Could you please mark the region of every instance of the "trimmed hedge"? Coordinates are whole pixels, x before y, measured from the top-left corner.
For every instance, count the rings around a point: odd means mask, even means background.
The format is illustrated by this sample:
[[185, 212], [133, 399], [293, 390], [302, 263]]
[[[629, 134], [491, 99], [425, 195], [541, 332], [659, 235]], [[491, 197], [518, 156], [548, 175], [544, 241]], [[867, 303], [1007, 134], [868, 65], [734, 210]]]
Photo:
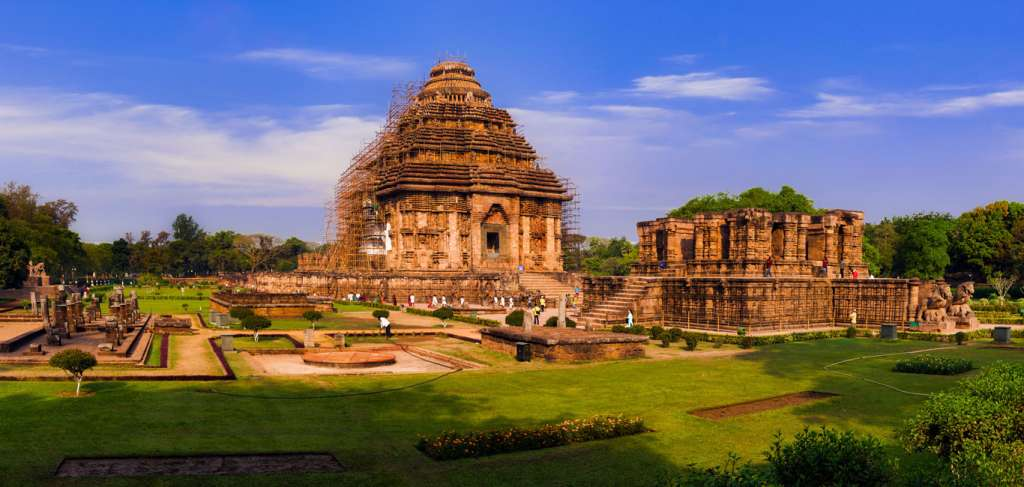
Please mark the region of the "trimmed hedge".
[[382, 309], [392, 311], [398, 311], [401, 309], [399, 306], [395, 306], [380, 302], [374, 301], [358, 301], [340, 300], [336, 301], [343, 304], [357, 305], [371, 308]]
[[955, 375], [969, 371], [974, 368], [972, 362], [961, 358], [932, 355], [917, 355], [910, 358], [901, 360], [897, 362], [892, 370], [896, 372], [920, 374], [939, 375]]
[[785, 486], [881, 486], [890, 485], [895, 478], [897, 465], [877, 438], [870, 436], [858, 436], [848, 431], [840, 433], [836, 430], [824, 427], [814, 430], [805, 427], [803, 431], [796, 434], [792, 443], [784, 444], [779, 433], [771, 448], [765, 453], [766, 459], [772, 468], [776, 481]]
[[[558, 317], [556, 316], [550, 316], [545, 322], [544, 327], [557, 327]], [[575, 321], [567, 317], [566, 320], [566, 328], [576, 328], [577, 324]]]
[[415, 447], [434, 460], [451, 460], [463, 458], [472, 458], [497, 454], [562, 446], [575, 443], [605, 439], [637, 434], [649, 431], [645, 426], [641, 418], [626, 418], [622, 416], [597, 416], [586, 419], [572, 419], [533, 428], [515, 428], [469, 433], [446, 432], [434, 437], [422, 437]]
[[[491, 327], [500, 326], [500, 322], [493, 320], [456, 314], [449, 319], [449, 321], [456, 321], [471, 324]], [[407, 307], [405, 310], [406, 313], [425, 316], [435, 317], [434, 311]]]

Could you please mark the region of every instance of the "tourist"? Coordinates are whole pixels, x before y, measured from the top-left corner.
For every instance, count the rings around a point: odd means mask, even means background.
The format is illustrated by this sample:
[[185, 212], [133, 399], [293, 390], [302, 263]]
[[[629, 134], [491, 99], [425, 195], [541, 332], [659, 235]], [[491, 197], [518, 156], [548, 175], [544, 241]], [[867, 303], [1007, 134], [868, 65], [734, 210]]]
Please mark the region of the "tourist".
[[773, 261], [772, 256], [769, 255], [766, 260], [764, 266], [764, 277], [772, 277], [772, 269]]
[[500, 298], [500, 306], [504, 308], [506, 304], [505, 298], [506, 297], [502, 296]]
[[410, 294], [409, 297], [409, 305], [410, 307], [414, 307], [415, 303], [415, 296], [414, 294]]
[[857, 319], [858, 315], [856, 310], [854, 309], [849, 315], [851, 325], [856, 325], [857, 323]]
[[822, 261], [821, 270], [822, 277], [827, 278], [829, 277], [828, 270], [828, 261], [827, 257], [824, 257]]
[[511, 296], [508, 301], [508, 308], [511, 309], [514, 307], [514, 300]]
[[498, 298], [499, 297], [495, 296], [493, 298], [494, 305], [497, 306], [498, 304]]
[[459, 304], [460, 308], [464, 308], [465, 306], [465, 301], [464, 297], [460, 297], [459, 300]]
[[857, 269], [854, 269], [852, 272], [852, 278], [856, 280], [857, 279], [859, 278], [859, 273]]
[[432, 296], [431, 299], [430, 308], [434, 308], [437, 307], [438, 301], [436, 296]]
[[845, 278], [846, 266], [844, 261], [840, 259], [839, 266], [840, 274], [840, 278]]
[[392, 295], [392, 305], [396, 307], [398, 306], [397, 301], [397, 295]]
[[537, 306], [533, 308], [533, 324], [535, 325], [539, 325], [540, 323], [540, 317], [542, 310], [539, 306]]
[[382, 331], [385, 335], [386, 339], [391, 339], [391, 325], [389, 321], [386, 317], [382, 316], [380, 318], [380, 327]]
[[634, 318], [631, 310], [627, 310], [627, 316], [626, 318], [627, 322], [626, 328], [630, 328], [633, 326], [634, 322]]
[[441, 301], [441, 306], [444, 307], [448, 305], [446, 296], [442, 296]]
[[540, 308], [542, 311], [546, 310], [546, 299], [544, 295], [541, 295], [539, 300]]

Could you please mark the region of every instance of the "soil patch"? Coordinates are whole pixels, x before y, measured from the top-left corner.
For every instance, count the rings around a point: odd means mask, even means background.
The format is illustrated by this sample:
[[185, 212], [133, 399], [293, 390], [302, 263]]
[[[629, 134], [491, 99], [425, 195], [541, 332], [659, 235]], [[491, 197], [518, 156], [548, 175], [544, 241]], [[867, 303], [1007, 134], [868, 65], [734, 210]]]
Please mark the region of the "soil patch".
[[58, 467], [55, 476], [60, 477], [109, 477], [132, 476], [186, 475], [190, 476], [301, 473], [340, 472], [346, 470], [331, 453], [286, 453], [280, 454], [168, 456], [94, 458], [65, 458]]
[[707, 419], [718, 420], [796, 405], [837, 396], [837, 394], [814, 391], [805, 391], [763, 399], [716, 407], [698, 409], [690, 411], [690, 414]]

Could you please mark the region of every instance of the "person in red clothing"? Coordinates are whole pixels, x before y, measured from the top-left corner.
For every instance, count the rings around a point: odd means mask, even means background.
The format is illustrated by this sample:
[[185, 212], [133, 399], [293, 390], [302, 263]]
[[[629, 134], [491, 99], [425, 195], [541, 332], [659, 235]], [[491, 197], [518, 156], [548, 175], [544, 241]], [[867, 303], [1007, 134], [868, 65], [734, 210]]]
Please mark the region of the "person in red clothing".
[[821, 269], [822, 277], [828, 278], [829, 277], [828, 268], [828, 261], [827, 257], [823, 257]]
[[773, 260], [771, 256], [769, 255], [765, 262], [764, 267], [764, 277], [772, 277], [772, 270]]

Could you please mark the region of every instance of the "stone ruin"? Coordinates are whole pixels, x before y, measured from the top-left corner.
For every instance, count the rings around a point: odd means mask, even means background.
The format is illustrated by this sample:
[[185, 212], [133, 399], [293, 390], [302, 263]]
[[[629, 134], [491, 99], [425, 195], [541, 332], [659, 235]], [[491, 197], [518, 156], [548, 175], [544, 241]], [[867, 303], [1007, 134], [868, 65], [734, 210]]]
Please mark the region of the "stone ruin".
[[583, 322], [591, 326], [608, 326], [625, 322], [627, 313], [632, 312], [637, 323], [650, 323], [735, 334], [740, 328], [754, 332], [775, 333], [852, 324], [855, 315], [857, 325], [877, 326], [885, 323], [907, 326], [916, 320], [926, 329], [945, 332], [978, 326], [968, 305], [973, 284], [962, 284], [954, 299], [945, 283], [922, 282], [915, 279], [871, 279], [862, 260], [863, 213], [836, 209], [819, 215], [749, 209], [703, 213], [689, 219], [663, 218], [638, 224], [639, 259], [630, 277], [584, 277]]
[[125, 296], [123, 287], [117, 286], [109, 297], [109, 307], [110, 315], [103, 322], [101, 326], [111, 347], [116, 348], [120, 346], [126, 334], [131, 332], [139, 322], [141, 318], [138, 306], [138, 299], [134, 290], [129, 296]]

